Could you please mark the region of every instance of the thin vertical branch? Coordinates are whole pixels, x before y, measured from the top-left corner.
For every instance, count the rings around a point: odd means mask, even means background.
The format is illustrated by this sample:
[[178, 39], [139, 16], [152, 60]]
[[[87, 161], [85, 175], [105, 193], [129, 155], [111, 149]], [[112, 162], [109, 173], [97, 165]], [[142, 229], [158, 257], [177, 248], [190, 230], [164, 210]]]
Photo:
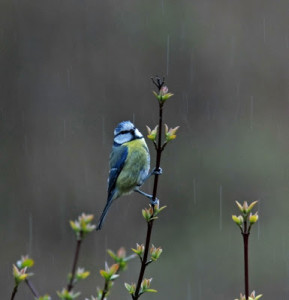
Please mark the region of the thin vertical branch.
[[105, 284], [102, 294], [101, 300], [104, 300], [106, 295], [107, 295], [108, 291], [108, 282], [106, 279]]
[[12, 293], [11, 298], [11, 300], [13, 300], [16, 294], [18, 289], [18, 285], [15, 285], [15, 286]]
[[70, 280], [67, 287], [67, 291], [70, 292], [72, 289], [74, 285], [74, 282], [76, 270], [78, 260], [81, 246], [82, 243], [83, 233], [84, 232], [80, 231], [80, 235], [77, 241], [77, 243], [75, 253], [73, 264]]
[[33, 285], [29, 279], [26, 279], [25, 281], [30, 290], [35, 298], [39, 298], [40, 296], [38, 292]]
[[135, 292], [132, 296], [133, 300], [137, 300], [139, 298], [140, 294], [141, 283], [142, 283], [145, 271], [147, 264], [147, 260], [150, 243], [152, 229], [154, 220], [152, 220], [147, 223], [147, 232], [145, 246], [144, 254], [142, 260], [141, 268], [137, 284]]
[[[150, 244], [151, 236], [154, 220], [154, 218], [147, 223], [147, 231], [145, 244], [145, 248], [142, 260], [141, 267], [137, 284], [135, 292], [132, 296], [132, 300], [137, 300], [140, 296], [141, 283], [142, 283], [146, 267], [148, 264], [148, 256]], [[156, 146], [156, 165], [155, 170], [159, 170], [161, 161], [161, 155], [164, 148], [162, 145], [162, 127], [163, 119], [162, 121], [163, 115], [163, 103], [159, 102], [159, 120], [158, 129], [159, 127], [158, 136], [158, 142]], [[155, 200], [157, 195], [158, 184], [159, 174], [155, 174], [154, 181], [152, 199]], [[161, 80], [157, 77], [155, 82], [152, 78], [154, 84], [159, 88], [159, 92], [164, 84], [164, 80]], [[153, 211], [155, 210], [155, 206], [156, 205], [152, 204]]]
[[[244, 260], [244, 282], [245, 294], [244, 296], [241, 294], [240, 298], [244, 299], [249, 300], [249, 244], [249, 240], [251, 228], [258, 220], [258, 211], [254, 214], [250, 213], [258, 201], [254, 201], [249, 206], [246, 200], [243, 204], [242, 206], [237, 200], [236, 203], [238, 207], [241, 212], [241, 215], [237, 216], [232, 214], [232, 218], [241, 231], [241, 232], [243, 238]], [[259, 298], [263, 295], [261, 294], [256, 297], [256, 299]], [[255, 291], [251, 294], [254, 295]], [[255, 296], [251, 296], [253, 297], [255, 300]]]
[[245, 295], [246, 299], [249, 299], [249, 260], [248, 250], [249, 234], [250, 234], [247, 228], [247, 223], [245, 220], [244, 225], [244, 231], [242, 232], [244, 249], [244, 275], [245, 291]]
[[[161, 159], [161, 155], [163, 150], [162, 145], [162, 125], [163, 107], [163, 103], [159, 103], [159, 124], [158, 129], [159, 127], [158, 138], [157, 151], [156, 166], [156, 170], [159, 170], [160, 166]], [[159, 174], [156, 174], [154, 178], [153, 195], [153, 200], [157, 199], [156, 198], [158, 185]], [[154, 209], [154, 206], [153, 207]]]

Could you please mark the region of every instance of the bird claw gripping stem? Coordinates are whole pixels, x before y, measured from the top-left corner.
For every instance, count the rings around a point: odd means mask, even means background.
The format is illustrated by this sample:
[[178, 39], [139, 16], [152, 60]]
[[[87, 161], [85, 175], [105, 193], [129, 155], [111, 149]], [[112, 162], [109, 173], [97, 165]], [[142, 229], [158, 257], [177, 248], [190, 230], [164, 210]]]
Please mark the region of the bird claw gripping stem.
[[157, 168], [153, 169], [153, 170], [150, 175], [162, 175], [163, 173], [163, 171], [161, 167]]

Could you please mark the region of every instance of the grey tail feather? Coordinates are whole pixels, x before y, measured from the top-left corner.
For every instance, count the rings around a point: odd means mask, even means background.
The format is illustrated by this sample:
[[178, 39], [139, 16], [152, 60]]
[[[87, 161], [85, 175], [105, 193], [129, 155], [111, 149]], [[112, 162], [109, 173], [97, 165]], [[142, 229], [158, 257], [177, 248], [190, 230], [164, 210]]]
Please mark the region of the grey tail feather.
[[100, 230], [101, 229], [106, 216], [109, 209], [113, 201], [112, 196], [114, 195], [112, 194], [108, 199], [104, 209], [101, 216], [99, 220], [98, 226], [97, 226], [96, 230]]

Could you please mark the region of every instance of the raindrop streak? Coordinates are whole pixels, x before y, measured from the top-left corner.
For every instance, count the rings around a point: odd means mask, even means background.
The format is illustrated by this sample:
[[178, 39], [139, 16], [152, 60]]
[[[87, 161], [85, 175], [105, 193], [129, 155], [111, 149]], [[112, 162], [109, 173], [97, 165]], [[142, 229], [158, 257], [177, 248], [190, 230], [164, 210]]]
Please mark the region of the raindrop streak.
[[194, 78], [195, 65], [194, 64], [194, 57], [193, 52], [190, 57], [190, 82], [193, 82]]
[[198, 283], [198, 299], [201, 300], [202, 300], [202, 283], [200, 280]]
[[263, 21], [263, 38], [265, 44], [266, 42], [266, 20], [264, 16]]
[[237, 103], [236, 114], [235, 119], [237, 120], [239, 116], [240, 110], [241, 105], [239, 97], [240, 93], [240, 81], [238, 81], [236, 85], [236, 95]]
[[70, 68], [67, 68], [67, 86], [70, 87], [71, 83], [71, 72]]
[[170, 37], [168, 34], [167, 39], [167, 53], [166, 68], [166, 73], [167, 77], [169, 73], [169, 56], [170, 52], [169, 54], [170, 42]]
[[26, 144], [28, 144], [27, 140], [27, 136], [25, 133], [24, 138], [24, 152], [27, 157], [28, 153], [28, 145]]
[[223, 202], [222, 204], [223, 200], [223, 190], [222, 185], [220, 185], [219, 190], [219, 198], [220, 204], [219, 219], [219, 228], [221, 232], [222, 230], [222, 208]]
[[106, 144], [105, 141], [105, 118], [103, 115], [102, 120], [102, 144], [105, 145]]
[[29, 236], [28, 249], [28, 253], [30, 254], [32, 253], [32, 249], [33, 233], [33, 224], [32, 215], [33, 214], [29, 213]]
[[197, 197], [196, 192], [196, 178], [194, 178], [193, 181], [193, 189], [194, 203], [195, 205], [197, 203], [197, 199], [196, 195]]
[[63, 123], [63, 140], [67, 139], [66, 138], [66, 121], [64, 118]]
[[209, 120], [207, 121], [211, 120], [211, 113], [210, 104], [208, 100], [206, 103], [207, 120]]
[[186, 116], [189, 112], [189, 103], [187, 94], [184, 92], [183, 91], [182, 96], [184, 104], [184, 113]]
[[192, 299], [191, 286], [190, 282], [188, 282], [187, 285], [187, 300], [191, 300]]
[[163, 16], [165, 12], [164, 9], [164, 0], [161, 1], [162, 11]]
[[235, 47], [236, 41], [235, 43], [235, 38], [234, 35], [231, 39], [231, 52], [230, 65], [233, 66], [234, 66], [235, 57], [234, 53], [235, 55]]
[[253, 123], [254, 109], [254, 98], [255, 97], [251, 96], [250, 103], [250, 129], [254, 128], [253, 127]]

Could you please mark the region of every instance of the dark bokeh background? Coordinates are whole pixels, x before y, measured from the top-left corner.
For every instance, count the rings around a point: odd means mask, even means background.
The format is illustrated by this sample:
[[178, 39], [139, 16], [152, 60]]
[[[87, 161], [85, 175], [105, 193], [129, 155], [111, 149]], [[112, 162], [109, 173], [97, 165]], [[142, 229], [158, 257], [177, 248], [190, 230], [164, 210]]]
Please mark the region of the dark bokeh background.
[[[29, 254], [36, 260], [33, 281], [43, 295], [46, 291], [56, 299], [55, 292], [65, 286], [66, 274], [70, 271], [75, 240], [67, 222], [83, 212], [99, 216], [106, 200], [106, 180], [108, 172], [108, 157], [111, 147], [114, 127], [119, 121], [130, 119], [144, 132], [146, 124], [152, 127], [157, 123], [157, 105], [152, 93], [151, 74], [165, 74], [171, 92], [176, 95], [167, 102], [164, 121], [171, 126], [180, 125], [178, 139], [166, 148], [162, 164], [164, 173], [160, 181], [159, 199], [168, 207], [154, 227], [153, 243], [165, 249], [159, 262], [148, 267], [147, 277], [154, 277], [153, 285], [160, 293], [142, 296], [147, 299], [235, 299], [243, 289], [242, 243], [238, 228], [232, 223], [231, 214], [238, 213], [233, 200], [248, 201], [259, 199], [260, 222], [253, 229], [250, 242], [251, 287], [268, 299], [289, 299], [289, 293], [289, 116], [289, 2], [264, 0], [245, 1], [171, 0], [156, 1], [76, 0], [0, 0], [0, 231], [1, 246], [0, 261], [0, 284], [1, 298], [8, 299], [13, 286], [11, 266], [22, 254]], [[145, 226], [140, 213], [146, 202], [139, 194], [119, 199], [112, 207], [103, 230], [88, 237], [82, 250], [80, 264], [93, 274], [78, 286], [83, 299], [93, 294], [97, 285], [103, 286], [98, 272], [108, 258], [105, 249], [131, 248], [144, 241]], [[116, 283], [110, 299], [129, 299], [122, 282], [135, 282], [140, 263], [136, 260]], [[23, 284], [19, 291], [18, 299], [33, 299]], [[149, 182], [143, 189], [150, 191], [152, 186]]]

